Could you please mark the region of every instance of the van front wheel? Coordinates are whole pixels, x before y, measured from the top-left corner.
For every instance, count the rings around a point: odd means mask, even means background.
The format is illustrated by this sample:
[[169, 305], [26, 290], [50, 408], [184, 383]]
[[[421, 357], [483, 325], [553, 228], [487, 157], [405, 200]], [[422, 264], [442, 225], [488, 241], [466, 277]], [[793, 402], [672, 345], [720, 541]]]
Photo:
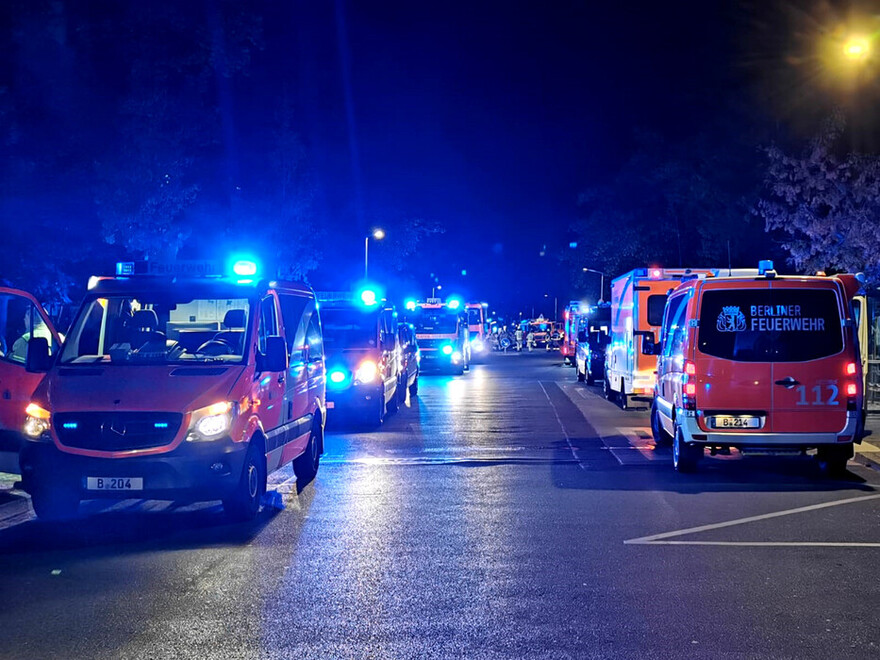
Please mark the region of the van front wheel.
[[78, 511], [80, 502], [78, 493], [70, 488], [55, 488], [43, 486], [39, 486], [31, 492], [32, 505], [37, 518], [46, 521], [56, 521], [67, 520], [75, 517]]
[[242, 522], [254, 519], [259, 512], [266, 487], [266, 459], [258, 444], [252, 441], [247, 453], [239, 482], [231, 496], [223, 500], [224, 511], [231, 520]]

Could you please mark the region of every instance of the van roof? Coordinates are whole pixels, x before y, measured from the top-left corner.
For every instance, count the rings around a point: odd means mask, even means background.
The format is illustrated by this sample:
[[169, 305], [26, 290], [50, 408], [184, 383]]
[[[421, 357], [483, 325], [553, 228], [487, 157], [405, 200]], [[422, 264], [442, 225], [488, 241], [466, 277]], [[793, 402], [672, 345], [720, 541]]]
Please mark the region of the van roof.
[[314, 294], [310, 287], [302, 283], [278, 280], [268, 281], [264, 280], [244, 281], [228, 278], [209, 279], [205, 278], [147, 277], [99, 277], [90, 282], [89, 293], [100, 295], [121, 295], [138, 292], [174, 292], [187, 291], [197, 297], [248, 297], [264, 293], [270, 289], [305, 297], [314, 298]]

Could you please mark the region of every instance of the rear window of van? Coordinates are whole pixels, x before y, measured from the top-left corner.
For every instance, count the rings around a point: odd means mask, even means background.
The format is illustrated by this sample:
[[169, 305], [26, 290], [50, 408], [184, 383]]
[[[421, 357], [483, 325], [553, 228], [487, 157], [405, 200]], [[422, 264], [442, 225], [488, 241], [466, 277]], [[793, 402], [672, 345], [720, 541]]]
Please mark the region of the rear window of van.
[[708, 355], [742, 362], [794, 362], [812, 360], [837, 354], [843, 349], [843, 333], [836, 292], [828, 289], [755, 288], [738, 290], [711, 290], [703, 292], [699, 326], [699, 350]]

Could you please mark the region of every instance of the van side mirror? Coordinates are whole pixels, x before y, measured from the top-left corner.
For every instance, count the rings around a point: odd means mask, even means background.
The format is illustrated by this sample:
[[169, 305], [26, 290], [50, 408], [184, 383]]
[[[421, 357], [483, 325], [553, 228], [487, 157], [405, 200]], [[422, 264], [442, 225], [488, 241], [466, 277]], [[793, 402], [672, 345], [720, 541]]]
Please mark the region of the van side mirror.
[[582, 330], [577, 333], [577, 341], [580, 343], [586, 343], [588, 340], [587, 334], [586, 330]]
[[642, 336], [641, 352], [645, 355], [659, 355], [659, 348], [657, 344], [655, 344], [652, 334], [649, 333]]
[[266, 350], [265, 354], [261, 353], [257, 354], [257, 371], [281, 372], [286, 371], [288, 366], [288, 359], [286, 342], [282, 336], [269, 336], [266, 340]]
[[48, 338], [40, 337], [32, 337], [27, 344], [27, 350], [25, 366], [27, 372], [34, 373], [39, 373], [48, 371], [52, 363], [52, 359], [50, 354]]
[[392, 332], [381, 332], [381, 338], [382, 350], [393, 351], [395, 347], [396, 334]]

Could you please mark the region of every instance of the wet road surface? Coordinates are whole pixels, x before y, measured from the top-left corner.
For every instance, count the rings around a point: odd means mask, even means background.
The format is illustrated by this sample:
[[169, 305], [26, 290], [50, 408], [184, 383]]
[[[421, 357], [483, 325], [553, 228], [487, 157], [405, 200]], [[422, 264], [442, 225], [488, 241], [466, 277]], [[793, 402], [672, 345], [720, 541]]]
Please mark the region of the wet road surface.
[[498, 355], [461, 377], [424, 376], [419, 395], [375, 432], [331, 427], [318, 478], [298, 490], [289, 473], [275, 474], [276, 504], [250, 525], [226, 524], [217, 503], [182, 507], [157, 502], [87, 503], [79, 520], [50, 526], [33, 520], [24, 495], [0, 490], [0, 658], [288, 658], [292, 657], [777, 658], [880, 657], [880, 588], [873, 569], [880, 558], [880, 473], [852, 464], [848, 480], [821, 479], [811, 459], [719, 457], [705, 459], [696, 475], [675, 475], [668, 450], [653, 449], [645, 409], [622, 412], [574, 379], [573, 369], [560, 366], [558, 354]]

